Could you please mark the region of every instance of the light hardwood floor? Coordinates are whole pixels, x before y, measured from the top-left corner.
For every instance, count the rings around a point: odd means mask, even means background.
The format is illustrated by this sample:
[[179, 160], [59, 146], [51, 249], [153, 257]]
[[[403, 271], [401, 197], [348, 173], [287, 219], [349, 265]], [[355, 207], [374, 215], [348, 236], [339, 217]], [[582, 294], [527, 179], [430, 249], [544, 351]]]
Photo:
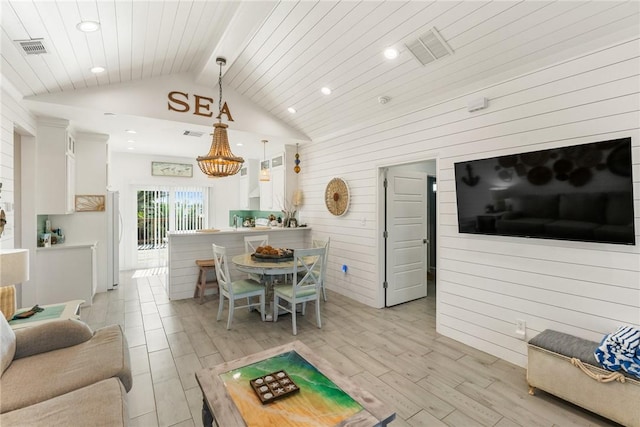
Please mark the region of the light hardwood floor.
[[275, 323], [259, 321], [259, 313], [237, 310], [231, 330], [226, 331], [226, 321], [216, 322], [218, 300], [212, 296], [201, 306], [195, 299], [169, 301], [163, 286], [166, 280], [165, 269], [122, 272], [119, 289], [96, 295], [93, 307], [81, 309], [81, 318], [94, 328], [115, 323], [122, 325], [129, 343], [134, 378], [133, 387], [128, 396], [129, 410], [132, 426], [201, 426], [202, 397], [194, 375], [197, 370], [299, 339], [395, 410], [398, 418], [391, 425], [395, 427], [412, 426], [610, 426], [615, 424], [539, 391], [535, 396], [528, 396], [524, 369], [435, 333], [435, 297], [430, 297], [387, 309], [373, 309], [330, 291], [328, 301], [321, 306], [323, 328], [315, 327], [314, 309], [308, 307], [306, 317], [298, 316], [298, 336], [292, 336], [290, 316], [283, 316]]

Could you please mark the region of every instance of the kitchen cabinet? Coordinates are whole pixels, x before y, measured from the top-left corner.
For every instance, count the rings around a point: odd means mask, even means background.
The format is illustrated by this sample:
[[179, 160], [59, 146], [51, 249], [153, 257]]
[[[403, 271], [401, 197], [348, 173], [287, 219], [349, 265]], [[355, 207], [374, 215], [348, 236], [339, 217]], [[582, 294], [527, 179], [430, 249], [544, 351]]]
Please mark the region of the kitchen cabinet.
[[285, 151], [277, 154], [270, 159], [270, 171], [271, 181], [264, 183], [260, 181], [260, 210], [272, 210], [279, 211], [290, 206], [293, 194], [298, 185], [297, 174], [293, 171], [296, 147], [291, 145], [285, 145]]
[[37, 304], [51, 304], [80, 299], [85, 301], [84, 307], [90, 305], [97, 289], [97, 277], [96, 242], [92, 243], [73, 245], [63, 244], [45, 248], [38, 248], [36, 252], [37, 290]]
[[76, 180], [75, 173], [76, 169], [75, 160], [75, 139], [70, 130], [68, 121], [59, 119], [40, 119], [37, 124], [36, 144], [37, 148], [37, 214], [64, 214], [73, 213], [75, 209], [75, 190]]
[[259, 199], [260, 195], [259, 190], [259, 165], [258, 160], [250, 159], [245, 161], [244, 164], [239, 173], [240, 175], [239, 201], [240, 205], [240, 209], [259, 209]]
[[274, 210], [281, 210], [285, 208], [285, 191], [286, 187], [285, 182], [285, 168], [283, 164], [272, 168], [271, 171], [272, 195], [272, 204]]
[[[267, 181], [259, 181], [260, 203], [260, 210], [265, 211], [269, 211], [274, 209], [273, 202], [272, 191], [273, 187], [271, 180]], [[266, 169], [270, 169], [270, 160], [265, 160], [260, 163], [260, 170]]]

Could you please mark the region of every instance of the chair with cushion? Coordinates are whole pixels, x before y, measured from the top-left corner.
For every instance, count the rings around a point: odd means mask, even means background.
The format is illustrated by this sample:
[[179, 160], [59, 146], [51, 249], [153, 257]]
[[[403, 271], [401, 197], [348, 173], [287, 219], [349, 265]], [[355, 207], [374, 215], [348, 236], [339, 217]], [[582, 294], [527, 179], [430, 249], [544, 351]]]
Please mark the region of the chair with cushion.
[[[244, 237], [245, 253], [255, 253], [258, 247], [268, 245], [268, 235], [249, 235]], [[249, 273], [248, 278], [259, 282], [262, 280], [262, 276], [258, 274], [253, 273]]]
[[[310, 301], [315, 301], [316, 313], [316, 325], [321, 329], [320, 306], [320, 296], [321, 286], [323, 279], [326, 250], [323, 246], [322, 248], [304, 249], [296, 249], [293, 254], [294, 260], [294, 265], [293, 276], [296, 280], [291, 284], [278, 285], [274, 287], [274, 322], [277, 320], [279, 309], [289, 312], [292, 316], [293, 335], [297, 335], [296, 314], [296, 308], [297, 304], [302, 304], [302, 315], [305, 316], [306, 303]], [[286, 301], [288, 305], [281, 305], [280, 300]]]
[[[312, 238], [312, 248], [326, 248], [325, 255], [325, 261], [323, 264], [323, 268], [324, 270], [321, 275], [322, 279], [321, 287], [323, 299], [326, 303], [327, 299], [325, 286], [326, 270], [328, 262], [328, 255], [329, 251], [330, 237], [325, 238]], [[304, 275], [304, 272], [299, 272], [298, 274]]]
[[328, 258], [330, 241], [330, 236], [325, 239], [316, 238], [312, 239], [312, 248], [325, 248], [325, 261], [322, 266], [323, 269], [321, 277], [322, 277], [321, 287], [323, 298], [325, 302], [327, 301], [325, 285], [326, 275], [326, 270], [328, 262]]
[[[212, 244], [219, 288], [220, 299], [217, 320], [219, 321], [222, 317], [225, 298], [229, 300], [229, 309], [227, 325], [227, 329], [230, 329], [235, 308], [243, 308], [260, 307], [261, 316], [263, 322], [265, 319], [265, 288], [259, 283], [250, 279], [244, 279], [232, 281], [229, 272], [225, 247]], [[247, 298], [247, 305], [235, 306], [235, 300]], [[251, 298], [258, 296], [260, 301], [251, 303]]]

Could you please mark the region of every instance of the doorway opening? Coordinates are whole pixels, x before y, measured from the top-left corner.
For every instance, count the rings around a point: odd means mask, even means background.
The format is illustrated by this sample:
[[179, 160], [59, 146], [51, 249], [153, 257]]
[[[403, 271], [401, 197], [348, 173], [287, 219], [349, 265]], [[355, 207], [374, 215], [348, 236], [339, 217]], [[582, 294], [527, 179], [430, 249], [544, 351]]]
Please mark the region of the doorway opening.
[[435, 308], [437, 246], [436, 242], [437, 230], [437, 196], [436, 159], [414, 163], [384, 167], [379, 170], [381, 193], [379, 204], [381, 236], [380, 260], [384, 306], [389, 307], [420, 298], [429, 297]]
[[205, 187], [163, 187], [161, 188], [146, 188], [137, 190], [137, 268], [150, 268], [167, 266], [167, 231], [186, 231], [202, 229], [207, 227], [207, 192]]

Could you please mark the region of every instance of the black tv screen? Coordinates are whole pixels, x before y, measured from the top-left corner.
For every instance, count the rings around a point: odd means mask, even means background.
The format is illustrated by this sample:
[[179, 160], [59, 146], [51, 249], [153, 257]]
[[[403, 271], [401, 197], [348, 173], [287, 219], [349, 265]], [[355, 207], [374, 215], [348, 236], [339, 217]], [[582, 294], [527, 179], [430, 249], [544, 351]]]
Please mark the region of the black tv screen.
[[455, 163], [455, 174], [459, 232], [464, 233], [501, 235], [635, 245], [633, 186], [631, 150], [631, 138], [625, 138]]

